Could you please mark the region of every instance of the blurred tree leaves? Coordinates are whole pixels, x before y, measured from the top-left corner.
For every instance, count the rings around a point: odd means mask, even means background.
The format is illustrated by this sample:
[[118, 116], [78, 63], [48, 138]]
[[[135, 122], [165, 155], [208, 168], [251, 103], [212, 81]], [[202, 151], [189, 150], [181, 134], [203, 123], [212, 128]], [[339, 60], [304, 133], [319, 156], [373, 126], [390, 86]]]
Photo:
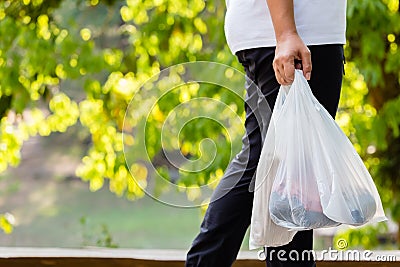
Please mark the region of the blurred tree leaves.
[[[128, 167], [123, 152], [124, 145], [134, 145], [138, 142], [126, 133], [122, 143], [125, 111], [133, 95], [146, 80], [170, 65], [188, 61], [213, 59], [238, 66], [225, 44], [221, 21], [225, 10], [224, 3], [198, 1], [78, 1], [74, 3], [77, 12], [106, 8], [108, 13], [120, 14], [119, 20], [108, 25], [99, 27], [90, 23], [86, 25], [78, 24], [79, 18], [58, 18], [68, 1], [5, 1], [0, 4], [0, 93], [2, 118], [0, 141], [4, 156], [0, 159], [1, 172], [9, 165], [15, 166], [19, 163], [21, 146], [29, 137], [38, 134], [46, 136], [56, 131], [63, 132], [79, 121], [91, 134], [91, 145], [76, 172], [82, 179], [89, 182], [91, 190], [99, 190], [104, 184], [104, 179], [110, 179], [110, 190], [118, 195], [134, 199], [144, 195], [142, 188], [146, 186], [146, 175], [148, 171], [145, 165], [138, 163]], [[187, 87], [167, 95], [167, 99], [181, 99], [176, 104], [187, 101], [199, 94], [220, 98], [237, 107], [239, 114], [244, 114], [240, 98], [215, 86], [206, 86], [199, 91]], [[150, 134], [145, 136], [148, 147], [153, 149], [152, 158], [160, 152], [160, 142], [153, 137], [161, 135], [160, 120], [175, 106], [166, 100], [158, 111], [150, 114], [148, 128]], [[189, 123], [180, 141], [187, 155], [198, 157], [201, 152], [196, 144], [207, 134], [207, 123], [201, 128], [195, 123]], [[200, 182], [188, 173], [183, 181], [189, 186], [198, 183], [205, 184], [210, 177], [221, 176], [221, 163], [226, 166], [229, 155], [222, 146], [221, 157], [203, 174]], [[79, 100], [71, 98], [71, 90], [65, 87], [72, 80], [83, 81], [84, 98]], [[212, 134], [223, 142], [227, 137], [219, 127], [212, 127]], [[138, 106], [136, 112], [138, 117], [145, 115], [149, 109], [142, 109]], [[133, 149], [134, 156], [139, 161], [147, 156]], [[227, 142], [235, 142], [237, 148], [241, 138], [237, 136]], [[215, 108], [209, 112], [217, 115], [220, 111]], [[130, 128], [137, 122], [126, 121]], [[171, 73], [169, 77], [178, 77], [177, 73]], [[129, 167], [135, 179], [130, 179]], [[216, 29], [209, 32], [208, 27]], [[110, 22], [104, 17], [104, 23]], [[107, 40], [107, 33], [112, 37]], [[196, 136], [190, 135], [197, 132]]]
[[4, 214], [0, 214], [0, 228], [4, 233], [8, 234], [12, 232], [13, 228], [13, 217], [10, 213], [6, 213]]
[[[346, 54], [347, 62], [345, 72], [346, 72], [339, 112], [337, 116], [337, 120], [351, 140], [358, 152], [363, 158], [366, 165], [369, 169], [378, 187], [384, 206], [394, 221], [400, 222], [400, 200], [398, 196], [400, 185], [399, 157], [400, 153], [399, 125], [400, 121], [400, 54], [398, 50], [400, 27], [400, 21], [399, 0], [370, 1], [362, 0], [348, 1], [348, 21]], [[373, 247], [377, 241], [371, 236], [371, 231], [382, 234], [383, 228], [378, 226], [374, 231], [370, 226], [359, 230], [351, 230], [346, 233], [340, 233], [340, 237], [349, 237], [349, 245], [368, 247]]]
[[[76, 12], [68, 18], [57, 19], [56, 12], [62, 11], [67, 1], [14, 0], [0, 2], [0, 113], [2, 117], [0, 131], [0, 171], [4, 171], [9, 165], [16, 166], [20, 160], [20, 150], [24, 141], [35, 134], [48, 135], [56, 131], [64, 132], [72, 125], [80, 123], [91, 133], [91, 145], [76, 172], [84, 180], [89, 181], [91, 190], [97, 190], [104, 185], [104, 179], [110, 179], [110, 190], [118, 195], [134, 199], [144, 194], [141, 188], [147, 185], [146, 175], [150, 173], [145, 164], [141, 163], [147, 155], [138, 145], [139, 139], [145, 139], [152, 161], [161, 153], [160, 126], [175, 106], [200, 96], [219, 99], [233, 107], [240, 118], [244, 117], [243, 103], [238, 97], [220, 87], [211, 85], [194, 85], [172, 91], [161, 98], [157, 106], [152, 109], [147, 121], [148, 136], [121, 135], [125, 128], [135, 128], [143, 123], [142, 117], [148, 114], [151, 107], [146, 105], [148, 99], [144, 98], [135, 103], [134, 116], [124, 122], [124, 116], [130, 100], [140, 90], [160, 90], [185, 73], [169, 73], [166, 78], [146, 89], [140, 88], [150, 78], [169, 66], [184, 62], [205, 60], [218, 62], [241, 68], [226, 46], [223, 30], [223, 20], [225, 9], [224, 1], [182, 0], [128, 0], [124, 1], [108, 0], [83, 0], [74, 2]], [[348, 2], [348, 23], [346, 53], [345, 79], [337, 120], [365, 161], [379, 188], [384, 204], [396, 221], [400, 221], [400, 201], [398, 194], [400, 187], [400, 139], [399, 135], [400, 113], [400, 54], [398, 50], [400, 27], [399, 0], [353, 0]], [[188, 197], [195, 201], [199, 196], [197, 187], [220, 178], [229, 159], [232, 146], [234, 151], [240, 150], [240, 134], [229, 136], [218, 124], [199, 121], [186, 125], [179, 139], [179, 148], [184, 155], [195, 159], [201, 157], [200, 141], [206, 136], [211, 136], [218, 146], [218, 157], [205, 171], [196, 175], [180, 172], [180, 181], [174, 181], [187, 188]], [[85, 25], [75, 22], [76, 14], [103, 9], [112, 15], [118, 14], [118, 20], [112, 22], [105, 17], [92, 17], [104, 23], [97, 27], [92, 24]], [[64, 85], [73, 80], [82, 81], [82, 97], [75, 99]], [[128, 167], [123, 152], [125, 146], [133, 147], [130, 157], [137, 161], [136, 165]], [[219, 118], [223, 114], [213, 106], [207, 108], [212, 116]], [[160, 174], [171, 180], [166, 166], [159, 166]], [[227, 79], [231, 78], [227, 73], [209, 73]], [[129, 168], [136, 180], [129, 179]]]

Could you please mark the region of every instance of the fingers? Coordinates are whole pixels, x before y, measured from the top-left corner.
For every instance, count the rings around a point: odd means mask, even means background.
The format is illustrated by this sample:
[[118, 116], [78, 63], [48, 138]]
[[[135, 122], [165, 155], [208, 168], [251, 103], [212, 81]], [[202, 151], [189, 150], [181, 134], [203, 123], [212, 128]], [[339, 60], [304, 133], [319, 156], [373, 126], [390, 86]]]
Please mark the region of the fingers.
[[301, 50], [300, 54], [302, 62], [303, 72], [304, 75], [307, 80], [310, 80], [311, 76], [312, 65], [311, 60], [311, 54], [309, 49], [305, 50]]
[[284, 85], [290, 85], [294, 80], [294, 72], [295, 68], [294, 57], [288, 57], [286, 58], [276, 58], [273, 62], [273, 66], [275, 73], [276, 78], [279, 84]]
[[276, 57], [273, 62], [273, 66], [276, 76], [277, 81], [282, 85], [290, 85], [294, 80], [294, 73], [295, 69], [299, 69], [303, 71], [304, 77], [308, 80], [310, 80], [311, 76], [312, 65], [311, 60], [311, 52], [307, 48], [299, 52], [299, 56], [297, 56], [295, 60], [295, 56], [280, 57]]
[[274, 66], [275, 76], [279, 84], [284, 85], [288, 85], [283, 78], [284, 77], [283, 72], [283, 68], [278, 68], [275, 64]]
[[295, 76], [294, 70], [295, 72], [295, 67], [294, 58], [293, 58], [285, 62], [284, 63], [284, 80], [289, 84], [293, 83], [294, 79], [294, 74]]

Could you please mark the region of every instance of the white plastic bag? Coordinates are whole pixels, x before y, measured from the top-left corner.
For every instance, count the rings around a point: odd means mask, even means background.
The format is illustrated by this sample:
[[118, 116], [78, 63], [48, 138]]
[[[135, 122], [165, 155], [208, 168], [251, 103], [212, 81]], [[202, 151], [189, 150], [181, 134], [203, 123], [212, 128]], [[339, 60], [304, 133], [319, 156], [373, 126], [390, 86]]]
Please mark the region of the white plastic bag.
[[257, 167], [254, 191], [254, 195], [249, 238], [249, 250], [256, 249], [263, 246], [280, 246], [289, 243], [293, 238], [296, 232], [275, 224], [271, 219], [269, 212], [269, 198], [271, 191], [273, 180], [277, 170], [278, 162], [275, 158], [275, 131], [274, 123], [278, 117], [285, 101], [286, 96], [289, 91], [289, 87], [282, 86], [279, 91], [272, 114], [260, 156], [260, 159]]
[[[368, 222], [374, 222], [386, 220], [379, 194], [371, 177], [358, 154], [351, 143], [330, 115], [313, 95], [310, 88], [301, 71], [295, 70], [295, 82], [290, 87], [282, 86], [278, 95], [257, 168], [250, 240], [250, 247], [283, 245], [290, 242], [296, 230], [312, 229], [346, 224], [356, 226], [362, 225]], [[282, 228], [274, 228], [273, 223]]]

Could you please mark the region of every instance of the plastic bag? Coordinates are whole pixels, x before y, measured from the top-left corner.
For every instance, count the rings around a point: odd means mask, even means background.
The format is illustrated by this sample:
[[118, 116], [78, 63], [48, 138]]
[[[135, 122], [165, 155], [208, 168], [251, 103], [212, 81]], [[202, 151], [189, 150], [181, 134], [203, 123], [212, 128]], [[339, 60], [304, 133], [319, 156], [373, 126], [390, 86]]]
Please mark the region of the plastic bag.
[[275, 122], [279, 116], [286, 98], [287, 94], [289, 91], [289, 87], [282, 86], [279, 91], [274, 107], [266, 135], [264, 140], [264, 144], [261, 151], [260, 158], [257, 168], [254, 189], [254, 195], [252, 212], [250, 228], [249, 245], [250, 250], [265, 246], [269, 246], [274, 247], [284, 245], [290, 242], [296, 233], [296, 231], [285, 228], [274, 223], [271, 218], [269, 211], [269, 197], [271, 193], [271, 189], [279, 162], [275, 157]]
[[271, 231], [271, 221], [279, 226], [293, 230], [301, 230], [335, 226], [342, 224], [357, 226], [370, 222], [374, 222], [386, 220], [379, 194], [371, 177], [358, 154], [351, 143], [330, 115], [313, 95], [310, 88], [301, 71], [296, 70], [294, 83], [290, 87], [282, 86], [278, 95], [257, 168], [250, 240], [251, 247], [266, 245], [271, 246], [268, 235], [273, 235], [276, 242], [272, 245], [282, 245], [290, 242], [292, 236], [287, 236], [287, 231], [279, 230], [278, 235], [285, 235], [281, 238], [276, 237], [277, 233]]

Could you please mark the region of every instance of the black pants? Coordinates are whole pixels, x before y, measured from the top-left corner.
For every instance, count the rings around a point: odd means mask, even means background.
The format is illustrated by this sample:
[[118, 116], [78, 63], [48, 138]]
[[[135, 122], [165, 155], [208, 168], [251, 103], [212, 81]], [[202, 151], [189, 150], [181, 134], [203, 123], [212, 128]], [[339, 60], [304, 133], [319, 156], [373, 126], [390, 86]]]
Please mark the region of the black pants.
[[[231, 162], [227, 168], [222, 179], [214, 192], [202, 223], [200, 232], [193, 242], [187, 255], [186, 266], [191, 267], [197, 266], [206, 267], [227, 267], [233, 265], [247, 229], [250, 223], [253, 201], [253, 191], [248, 189], [254, 178], [260, 155], [265, 134], [266, 122], [262, 118], [264, 113], [268, 111], [268, 106], [272, 111], [280, 85], [276, 80], [272, 65], [274, 54], [274, 48], [256, 48], [237, 52], [237, 56], [240, 62], [244, 67], [247, 77], [253, 82], [246, 82], [246, 98], [245, 102], [246, 118], [245, 123], [246, 133], [242, 140], [243, 144], [242, 149]], [[344, 58], [342, 45], [326, 45], [310, 46], [312, 61], [312, 74], [309, 83], [314, 95], [329, 112], [334, 117], [337, 110], [341, 88]], [[288, 252], [292, 250], [297, 250], [300, 256], [303, 250], [311, 250], [313, 245], [313, 230], [299, 231], [290, 243], [281, 247], [267, 248], [266, 253], [266, 262], [268, 267], [289, 266], [315, 266], [315, 261], [301, 262], [280, 261], [276, 256], [272, 258], [268, 257], [270, 250], [284, 250]], [[260, 103], [260, 97], [264, 99]], [[259, 104], [265, 102], [264, 106]]]

